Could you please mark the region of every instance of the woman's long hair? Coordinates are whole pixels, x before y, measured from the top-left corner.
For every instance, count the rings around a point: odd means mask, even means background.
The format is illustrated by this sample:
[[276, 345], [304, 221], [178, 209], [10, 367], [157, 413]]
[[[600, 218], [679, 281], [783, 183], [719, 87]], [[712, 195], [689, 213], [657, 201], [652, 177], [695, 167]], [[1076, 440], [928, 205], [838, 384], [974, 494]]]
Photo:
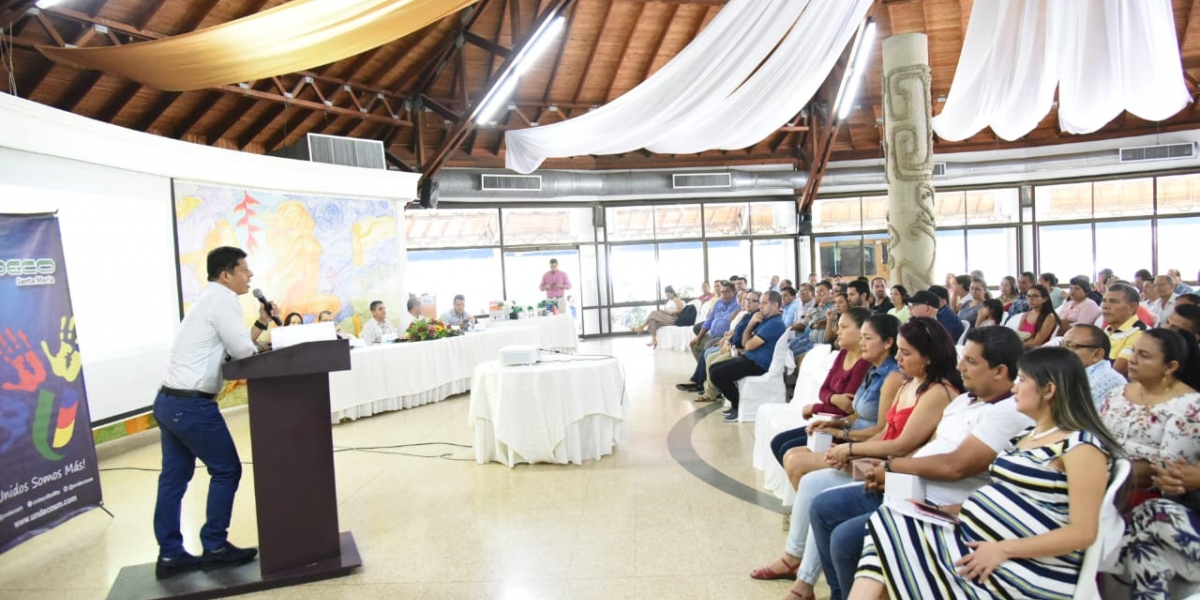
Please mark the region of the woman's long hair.
[[[1000, 291], [1000, 296], [1004, 298], [1015, 298], [1019, 294], [1019, 290], [1016, 279], [1012, 276], [1003, 276]], [[1004, 296], [1003, 283], [1005, 282], [1009, 283], [1010, 292], [1012, 296]]]
[[1037, 284], [1030, 288], [1036, 290], [1040, 293], [1043, 299], [1042, 307], [1039, 312], [1035, 327], [1034, 336], [1040, 331], [1044, 323], [1047, 318], [1053, 318], [1056, 324], [1056, 329], [1062, 324], [1055, 311], [1047, 287]]
[[[898, 284], [893, 286], [892, 285], [892, 289], [898, 291], [905, 306], [910, 300], [910, 296], [907, 290], [903, 285]], [[893, 307], [899, 310], [904, 307], [898, 306]]]
[[1174, 375], [1177, 379], [1195, 390], [1200, 391], [1200, 350], [1194, 337], [1188, 332], [1179, 332], [1162, 328], [1153, 328], [1144, 333], [1156, 340], [1163, 355], [1163, 363], [1178, 362], [1179, 366]]
[[900, 327], [899, 334], [911, 346], [924, 357], [929, 360], [925, 380], [917, 390], [918, 395], [923, 394], [932, 385], [944, 383], [950, 384], [958, 391], [963, 390], [963, 382], [957, 368], [957, 353], [954, 342], [945, 328], [933, 318], [925, 317], [915, 317]]
[[1095, 407], [1086, 371], [1080, 359], [1074, 352], [1063, 347], [1040, 347], [1027, 352], [1018, 360], [1018, 368], [1021, 373], [1031, 378], [1041, 388], [1051, 383], [1055, 384], [1056, 396], [1051, 402], [1051, 415], [1057, 427], [1067, 431], [1085, 431], [1099, 438], [1112, 458], [1124, 453], [1122, 447], [1104, 424]]

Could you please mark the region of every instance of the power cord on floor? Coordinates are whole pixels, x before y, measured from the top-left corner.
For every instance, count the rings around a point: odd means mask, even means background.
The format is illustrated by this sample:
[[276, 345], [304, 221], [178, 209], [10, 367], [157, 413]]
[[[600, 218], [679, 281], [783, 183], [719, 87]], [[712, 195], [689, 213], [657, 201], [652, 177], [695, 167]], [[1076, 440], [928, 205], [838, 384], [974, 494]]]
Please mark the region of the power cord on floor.
[[[333, 453], [349, 452], [353, 451], [367, 453], [384, 454], [422, 458], [440, 459], [454, 461], [473, 461], [474, 457], [455, 457], [452, 452], [446, 452], [439, 454], [420, 454], [388, 451], [403, 448], [426, 446], [451, 446], [461, 448], [472, 448], [472, 446], [465, 444], [446, 442], [424, 442], [419, 443], [379, 446], [345, 447], [334, 446]], [[161, 469], [137, 467], [110, 467], [98, 469], [100, 472], [113, 471], [139, 471], [157, 473], [161, 472]], [[241, 465], [254, 466], [251, 461], [241, 461]]]

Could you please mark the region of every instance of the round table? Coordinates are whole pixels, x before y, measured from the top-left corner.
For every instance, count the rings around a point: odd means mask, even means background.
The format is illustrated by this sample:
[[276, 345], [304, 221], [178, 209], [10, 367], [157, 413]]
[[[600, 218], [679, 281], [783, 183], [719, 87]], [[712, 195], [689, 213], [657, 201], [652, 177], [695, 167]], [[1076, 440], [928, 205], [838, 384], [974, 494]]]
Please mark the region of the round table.
[[520, 463], [538, 463], [579, 464], [588, 459], [598, 459], [610, 453], [624, 435], [625, 401], [624, 376], [617, 359], [605, 357], [543, 355], [543, 361], [533, 365], [508, 366], [492, 361], [477, 365], [471, 387], [469, 421], [474, 428], [474, 446], [477, 463], [500, 462], [511, 467]]

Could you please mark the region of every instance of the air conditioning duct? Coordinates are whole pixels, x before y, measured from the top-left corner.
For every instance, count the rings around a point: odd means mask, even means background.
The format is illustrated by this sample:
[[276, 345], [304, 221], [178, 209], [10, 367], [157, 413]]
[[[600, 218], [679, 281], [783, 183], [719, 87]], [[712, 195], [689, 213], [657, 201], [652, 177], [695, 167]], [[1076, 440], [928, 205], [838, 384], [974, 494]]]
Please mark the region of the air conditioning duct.
[[279, 148], [268, 154], [274, 156], [321, 163], [376, 169], [386, 169], [383, 143], [378, 140], [364, 140], [353, 138], [308, 133], [293, 144]]
[[1188, 159], [1194, 159], [1197, 155], [1197, 142], [1171, 144], [1124, 148], [1120, 148], [1120, 163], [1126, 163]]
[[481, 187], [482, 191], [519, 192], [538, 192], [542, 190], [542, 176], [536, 175], [485, 174], [481, 174]]

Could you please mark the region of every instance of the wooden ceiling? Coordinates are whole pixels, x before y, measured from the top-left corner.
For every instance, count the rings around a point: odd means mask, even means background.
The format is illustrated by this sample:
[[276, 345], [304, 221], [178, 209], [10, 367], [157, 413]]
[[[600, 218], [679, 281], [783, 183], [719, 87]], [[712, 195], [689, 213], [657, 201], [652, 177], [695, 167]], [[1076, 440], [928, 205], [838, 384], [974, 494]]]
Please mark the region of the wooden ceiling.
[[[537, 15], [562, 0], [483, 0], [473, 15], [454, 15], [405, 38], [345, 60], [270, 79], [183, 93], [157, 91], [116, 76], [55, 65], [35, 51], [35, 45], [105, 46], [166, 37], [217, 25], [282, 4], [286, 0], [67, 0], [47, 9], [32, 8], [33, 0], [0, 0], [0, 21], [6, 50], [0, 91], [129, 128], [202, 144], [262, 153], [293, 143], [308, 132], [385, 140], [393, 164], [420, 169], [457, 128], [468, 99], [476, 103], [512, 47], [531, 31]], [[503, 167], [503, 131], [558, 122], [609, 102], [639, 84], [674, 57], [717, 13], [726, 0], [575, 0], [566, 11], [568, 28], [542, 59], [520, 81], [514, 108], [498, 116], [496, 124], [471, 130], [445, 158], [447, 167]], [[549, 160], [544, 168], [609, 169], [784, 164], [808, 169], [815, 150], [811, 119], [797, 115], [796, 120], [749, 149], [686, 155], [660, 155], [642, 151], [622, 155]], [[874, 12], [882, 38], [895, 33], [924, 32], [929, 36], [935, 114], [951, 85], [973, 0], [881, 0]], [[936, 140], [937, 152], [1012, 148], [1200, 128], [1200, 115], [1194, 105], [1165, 122], [1154, 124], [1125, 113], [1095, 135], [1072, 136], [1059, 133], [1053, 110], [1031, 134], [1013, 144], [997, 139], [989, 129], [959, 144]], [[874, 44], [871, 71], [850, 118], [833, 139], [833, 161], [881, 157], [880, 44]], [[1181, 54], [1193, 96], [1200, 91], [1200, 0], [1172, 0]], [[837, 67], [815, 101], [828, 102], [841, 77]], [[419, 97], [425, 110], [411, 110]], [[455, 39], [467, 40], [456, 53]]]

